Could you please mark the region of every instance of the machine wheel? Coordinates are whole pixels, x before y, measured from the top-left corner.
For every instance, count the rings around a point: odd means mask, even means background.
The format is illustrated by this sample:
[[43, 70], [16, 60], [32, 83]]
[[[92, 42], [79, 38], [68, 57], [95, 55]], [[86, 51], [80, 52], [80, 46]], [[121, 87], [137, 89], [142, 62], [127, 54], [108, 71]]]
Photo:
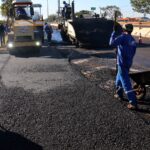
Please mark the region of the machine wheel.
[[61, 33], [61, 38], [62, 36], [63, 41], [68, 42], [69, 40], [69, 38], [66, 31], [62, 29], [60, 33]]
[[75, 44], [76, 48], [82, 48], [83, 47], [82, 43], [77, 40], [76, 39]]
[[79, 42], [76, 38], [75, 43], [76, 48], [79, 48]]
[[14, 50], [13, 49], [9, 50], [11, 49], [7, 49], [10, 55], [14, 55]]
[[145, 98], [146, 93], [146, 89], [145, 85], [143, 85], [135, 83], [133, 86], [133, 88], [135, 91], [137, 100], [141, 100]]

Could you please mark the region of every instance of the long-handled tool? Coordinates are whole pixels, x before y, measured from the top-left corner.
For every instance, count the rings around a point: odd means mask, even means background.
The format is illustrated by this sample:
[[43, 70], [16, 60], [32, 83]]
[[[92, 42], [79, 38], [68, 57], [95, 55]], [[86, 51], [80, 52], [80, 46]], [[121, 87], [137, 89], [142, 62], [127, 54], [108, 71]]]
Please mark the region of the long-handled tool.
[[[115, 11], [114, 14], [114, 24], [113, 31], [116, 31], [117, 21], [117, 11]], [[116, 55], [116, 76], [118, 71], [117, 60], [117, 47], [115, 51]]]
[[114, 30], [113, 28], [114, 32], [116, 30], [117, 22], [117, 11], [115, 11], [114, 14]]

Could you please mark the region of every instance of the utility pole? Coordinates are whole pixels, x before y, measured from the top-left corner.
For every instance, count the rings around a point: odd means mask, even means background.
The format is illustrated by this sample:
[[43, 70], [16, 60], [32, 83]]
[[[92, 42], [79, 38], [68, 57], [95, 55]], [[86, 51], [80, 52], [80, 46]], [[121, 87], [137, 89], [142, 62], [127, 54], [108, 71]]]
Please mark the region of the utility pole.
[[60, 0], [58, 0], [58, 18], [60, 15]]
[[47, 20], [49, 16], [49, 7], [48, 0], [47, 1]]

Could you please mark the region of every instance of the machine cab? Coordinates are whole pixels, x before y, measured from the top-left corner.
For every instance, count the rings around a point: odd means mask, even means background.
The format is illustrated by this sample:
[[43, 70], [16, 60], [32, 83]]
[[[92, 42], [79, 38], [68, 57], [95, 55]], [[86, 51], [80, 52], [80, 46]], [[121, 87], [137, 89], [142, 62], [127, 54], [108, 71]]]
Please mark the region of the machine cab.
[[14, 18], [17, 20], [23, 19], [27, 20], [32, 19], [32, 17], [34, 14], [34, 12], [31, 0], [13, 0], [12, 5], [13, 3]]
[[42, 5], [40, 4], [33, 4], [34, 12], [34, 16], [31, 18], [35, 21], [43, 21], [43, 17], [41, 13], [41, 11]]

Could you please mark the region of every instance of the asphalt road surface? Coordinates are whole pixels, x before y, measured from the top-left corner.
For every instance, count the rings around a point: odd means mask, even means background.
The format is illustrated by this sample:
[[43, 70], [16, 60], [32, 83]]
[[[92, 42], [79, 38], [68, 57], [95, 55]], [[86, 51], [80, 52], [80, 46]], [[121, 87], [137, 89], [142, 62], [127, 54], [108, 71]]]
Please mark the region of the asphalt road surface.
[[140, 66], [145, 66], [143, 67], [149, 68], [150, 71], [150, 46], [148, 47], [139, 47], [137, 50], [137, 52], [135, 56], [134, 63]]
[[[138, 46], [134, 61], [134, 64], [138, 64], [137, 65], [145, 67], [150, 70], [150, 40], [146, 38], [143, 38], [142, 41], [143, 43], [142, 44]], [[138, 39], [136, 37], [136, 39], [138, 43]]]
[[[0, 88], [0, 149], [5, 150], [85, 150], [140, 150], [149, 150], [150, 146], [150, 125], [148, 121], [144, 119], [142, 113], [129, 111], [126, 107], [127, 102], [119, 102], [113, 98], [113, 86], [108, 90], [103, 89], [100, 85], [104, 83], [104, 81], [113, 80], [110, 69], [100, 70], [97, 75], [99, 78], [98, 82], [89, 80], [81, 72], [84, 66], [77, 66], [68, 62], [68, 54], [73, 55], [73, 53], [64, 53], [62, 45], [58, 47], [52, 46], [50, 47], [44, 46], [39, 56], [29, 57], [29, 55], [14, 56], [7, 54], [0, 54], [0, 73], [1, 77]], [[146, 115], [149, 117], [148, 109]], [[74, 56], [69, 56], [73, 58]]]

